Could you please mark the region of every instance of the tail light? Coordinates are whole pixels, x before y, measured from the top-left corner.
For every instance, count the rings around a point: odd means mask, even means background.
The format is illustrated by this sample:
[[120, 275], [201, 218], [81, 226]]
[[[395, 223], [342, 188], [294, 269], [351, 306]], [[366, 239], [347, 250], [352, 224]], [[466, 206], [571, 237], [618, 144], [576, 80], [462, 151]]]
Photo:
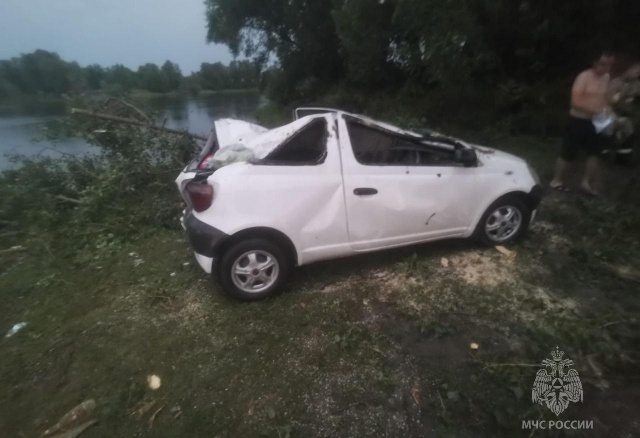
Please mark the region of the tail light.
[[213, 187], [205, 182], [201, 182], [191, 181], [186, 185], [185, 189], [189, 196], [191, 203], [191, 205], [196, 212], [202, 212], [206, 210], [211, 206], [213, 198]]
[[198, 167], [198, 168], [203, 169], [212, 169], [213, 167], [213, 162], [214, 154], [209, 154], [205, 156], [205, 157], [201, 162]]

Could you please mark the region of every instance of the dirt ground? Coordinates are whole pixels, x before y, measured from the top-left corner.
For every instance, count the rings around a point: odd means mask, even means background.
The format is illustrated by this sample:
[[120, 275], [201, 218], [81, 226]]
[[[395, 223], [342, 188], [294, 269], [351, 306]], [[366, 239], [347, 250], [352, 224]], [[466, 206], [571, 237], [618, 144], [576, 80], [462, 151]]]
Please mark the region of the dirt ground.
[[[618, 199], [592, 200], [576, 194], [551, 194], [544, 199], [538, 218], [525, 240], [513, 247], [514, 257], [464, 241], [449, 241], [317, 264], [297, 269], [283, 294], [262, 303], [244, 304], [225, 299], [197, 266], [180, 230], [159, 230], [96, 258], [68, 259], [26, 252], [2, 257], [0, 325], [3, 334], [21, 320], [29, 324], [15, 335], [0, 340], [0, 437], [36, 437], [82, 400], [96, 399], [95, 423], [81, 437], [250, 437], [254, 436], [385, 437], [569, 436], [640, 437], [640, 383], [638, 379], [640, 248], [637, 235], [615, 231], [634, 224], [611, 223], [621, 209]], [[574, 363], [584, 389], [583, 402], [572, 403], [558, 419], [593, 421], [594, 431], [523, 431], [522, 420], [557, 420], [555, 414], [531, 401], [531, 390], [540, 363], [558, 346]], [[150, 390], [146, 379], [152, 374], [161, 378], [158, 390]], [[626, 178], [616, 190], [624, 190]]]

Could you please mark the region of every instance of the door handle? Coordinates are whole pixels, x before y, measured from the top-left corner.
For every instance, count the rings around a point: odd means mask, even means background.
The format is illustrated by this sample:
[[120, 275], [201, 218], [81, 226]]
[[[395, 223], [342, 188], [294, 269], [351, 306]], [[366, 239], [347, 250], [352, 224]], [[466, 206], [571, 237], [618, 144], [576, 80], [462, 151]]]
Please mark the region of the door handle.
[[371, 188], [358, 188], [354, 189], [354, 194], [358, 196], [374, 195], [378, 193], [377, 189]]

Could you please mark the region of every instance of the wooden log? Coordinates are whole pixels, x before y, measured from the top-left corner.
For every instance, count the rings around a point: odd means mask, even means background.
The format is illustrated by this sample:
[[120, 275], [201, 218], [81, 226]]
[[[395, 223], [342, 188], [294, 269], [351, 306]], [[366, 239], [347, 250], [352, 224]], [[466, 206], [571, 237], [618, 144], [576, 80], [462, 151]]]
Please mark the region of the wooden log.
[[128, 124], [171, 133], [181, 135], [186, 135], [198, 140], [206, 141], [209, 139], [203, 136], [179, 130], [159, 126], [142, 122], [138, 120], [106, 114], [75, 108], [71, 108], [71, 114], [72, 114], [115, 122]]
[[149, 123], [152, 124], [153, 122], [151, 118], [147, 114], [137, 107], [123, 99], [113, 97], [109, 97], [105, 102], [105, 104], [113, 100], [125, 106], [134, 110]]

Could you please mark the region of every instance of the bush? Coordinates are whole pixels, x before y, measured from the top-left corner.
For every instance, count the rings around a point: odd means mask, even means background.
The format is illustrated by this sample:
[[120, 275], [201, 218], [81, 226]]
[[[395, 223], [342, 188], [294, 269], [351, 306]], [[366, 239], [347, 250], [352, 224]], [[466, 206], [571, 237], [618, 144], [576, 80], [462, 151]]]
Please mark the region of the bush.
[[[15, 157], [17, 167], [0, 175], [0, 234], [9, 235], [25, 232], [32, 246], [44, 245], [48, 248], [62, 246], [75, 250], [109, 236], [110, 240], [124, 241], [139, 233], [154, 227], [177, 227], [181, 204], [174, 185], [174, 178], [195, 153], [197, 146], [191, 137], [160, 132], [143, 127], [79, 118], [72, 116], [52, 135], [64, 135], [70, 132], [101, 148], [101, 154], [81, 157], [66, 156], [61, 159], [38, 157]], [[125, 117], [142, 117], [138, 112], [113, 100], [98, 108], [98, 102], [85, 102], [84, 106]]]

